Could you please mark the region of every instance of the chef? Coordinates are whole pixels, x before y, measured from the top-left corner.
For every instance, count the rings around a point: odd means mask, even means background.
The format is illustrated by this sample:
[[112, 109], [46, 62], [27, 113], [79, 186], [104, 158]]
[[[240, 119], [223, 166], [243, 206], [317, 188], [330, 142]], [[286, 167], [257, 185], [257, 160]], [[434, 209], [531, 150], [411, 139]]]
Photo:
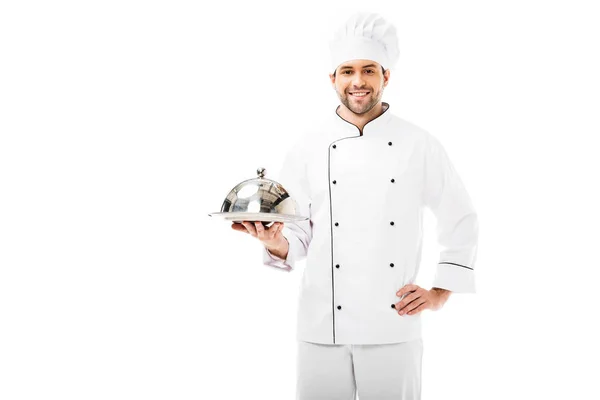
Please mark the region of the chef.
[[[389, 104], [381, 100], [399, 53], [395, 27], [378, 15], [363, 12], [353, 15], [337, 32], [330, 44], [333, 71], [330, 78], [341, 104], [316, 123], [288, 152], [277, 180], [298, 204], [298, 213], [311, 219], [288, 224], [275, 223], [268, 228], [259, 223], [243, 222], [245, 231], [261, 240], [263, 263], [278, 270], [291, 272], [299, 261], [306, 260], [299, 297], [297, 320], [297, 399], [352, 400], [358, 392], [361, 400], [394, 399], [420, 399], [422, 352], [421, 312], [440, 309], [452, 292], [475, 293], [474, 268], [477, 253], [478, 223], [476, 211], [462, 181], [439, 140], [428, 132], [394, 114]], [[437, 220], [437, 239], [442, 248], [432, 288], [428, 290], [414, 284], [420, 267], [423, 211], [426, 206], [432, 211]]]

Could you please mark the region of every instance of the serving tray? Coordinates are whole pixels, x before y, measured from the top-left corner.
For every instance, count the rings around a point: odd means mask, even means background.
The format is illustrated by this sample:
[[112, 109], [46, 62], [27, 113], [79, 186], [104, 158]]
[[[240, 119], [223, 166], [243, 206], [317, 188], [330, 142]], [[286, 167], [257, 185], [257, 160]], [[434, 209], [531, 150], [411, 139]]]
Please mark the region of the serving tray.
[[301, 216], [275, 213], [265, 213], [235, 212], [216, 212], [208, 214], [210, 216], [217, 216], [236, 223], [244, 221], [250, 221], [257, 222], [255, 221], [268, 222], [292, 222], [308, 220], [310, 218]]

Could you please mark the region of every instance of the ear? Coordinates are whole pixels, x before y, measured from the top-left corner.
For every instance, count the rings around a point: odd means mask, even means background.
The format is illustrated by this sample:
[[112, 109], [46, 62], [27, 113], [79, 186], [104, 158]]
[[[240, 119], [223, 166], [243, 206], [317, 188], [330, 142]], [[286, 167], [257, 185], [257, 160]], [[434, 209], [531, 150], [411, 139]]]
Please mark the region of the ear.
[[336, 77], [335, 78], [333, 74], [329, 74], [329, 77], [332, 84], [332, 87], [335, 87], [335, 83]]
[[387, 86], [389, 80], [390, 74], [390, 70], [388, 69], [386, 70], [385, 70], [384, 74], [383, 78], [384, 76], [384, 87]]

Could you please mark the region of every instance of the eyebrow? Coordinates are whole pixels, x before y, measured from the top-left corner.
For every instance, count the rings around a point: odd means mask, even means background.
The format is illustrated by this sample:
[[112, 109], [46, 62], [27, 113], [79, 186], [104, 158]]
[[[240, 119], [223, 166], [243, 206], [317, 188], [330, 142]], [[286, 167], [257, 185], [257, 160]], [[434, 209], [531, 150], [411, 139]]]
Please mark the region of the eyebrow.
[[[344, 66], [340, 68], [340, 71], [346, 69], [351, 69], [354, 67], [350, 66]], [[370, 65], [366, 65], [361, 68], [373, 67], [376, 67], [376, 65], [374, 64], [368, 64]]]

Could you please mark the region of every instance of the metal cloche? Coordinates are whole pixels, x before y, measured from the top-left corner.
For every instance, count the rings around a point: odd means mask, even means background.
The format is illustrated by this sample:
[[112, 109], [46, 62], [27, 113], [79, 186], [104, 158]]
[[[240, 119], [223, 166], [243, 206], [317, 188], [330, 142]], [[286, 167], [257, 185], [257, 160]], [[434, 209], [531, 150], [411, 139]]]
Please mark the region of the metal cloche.
[[265, 168], [258, 168], [257, 171], [258, 178], [249, 179], [242, 182], [237, 185], [229, 192], [224, 201], [219, 212], [210, 213], [209, 216], [219, 216], [231, 221], [238, 223], [244, 221], [260, 221], [265, 225], [274, 222], [294, 222], [308, 219], [308, 217], [298, 215], [298, 209], [297, 204], [281, 184], [275, 181], [265, 178]]

